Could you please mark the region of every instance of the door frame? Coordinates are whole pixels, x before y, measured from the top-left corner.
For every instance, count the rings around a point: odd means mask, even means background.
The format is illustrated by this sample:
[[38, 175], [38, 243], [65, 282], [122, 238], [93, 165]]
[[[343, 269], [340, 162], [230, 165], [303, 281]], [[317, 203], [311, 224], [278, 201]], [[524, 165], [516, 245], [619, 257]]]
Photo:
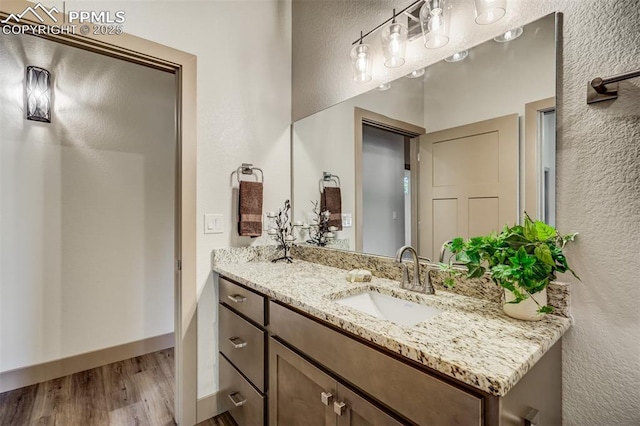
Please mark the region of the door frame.
[[[409, 123], [391, 118], [381, 114], [355, 107], [354, 112], [354, 119], [355, 193], [355, 243], [356, 251], [362, 252], [363, 248], [363, 179], [362, 175], [363, 163], [363, 126], [367, 125], [402, 135], [407, 138], [414, 139], [426, 133], [425, 128]], [[418, 239], [418, 196], [417, 189], [418, 147], [415, 142], [411, 141], [411, 157], [410, 161], [411, 173], [411, 215], [412, 219], [411, 224], [412, 240], [416, 246]]]
[[[176, 78], [176, 148], [175, 263], [174, 301], [176, 377], [175, 398], [175, 419], [179, 425], [196, 425], [197, 389], [197, 310], [196, 261], [196, 172], [197, 120], [196, 99], [197, 69], [196, 56], [155, 42], [124, 33], [119, 35], [91, 35], [91, 29], [88, 36], [72, 34], [36, 35], [48, 40], [175, 74]], [[35, 4], [24, 0], [0, 0], [0, 20], [6, 19], [10, 13], [17, 14]], [[10, 25], [30, 24], [51, 26], [56, 23], [47, 16], [43, 24], [23, 18], [20, 23], [6, 23]]]
[[524, 163], [522, 197], [521, 204], [531, 217], [536, 219], [540, 219], [542, 214], [541, 207], [541, 192], [543, 185], [543, 176], [539, 172], [541, 168], [542, 154], [542, 144], [541, 117], [544, 113], [556, 110], [556, 100], [554, 96], [525, 104], [525, 112]]

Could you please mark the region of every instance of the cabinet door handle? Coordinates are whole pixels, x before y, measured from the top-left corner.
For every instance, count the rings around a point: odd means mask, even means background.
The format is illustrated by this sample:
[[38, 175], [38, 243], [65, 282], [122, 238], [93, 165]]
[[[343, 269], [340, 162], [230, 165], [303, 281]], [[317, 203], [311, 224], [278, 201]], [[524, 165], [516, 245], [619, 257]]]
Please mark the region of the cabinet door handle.
[[232, 337], [228, 339], [231, 343], [234, 348], [237, 349], [243, 348], [247, 346], [247, 342], [243, 341], [241, 338], [237, 337]]
[[241, 303], [246, 301], [247, 300], [246, 297], [236, 294], [234, 295], [229, 295], [227, 296], [228, 298], [229, 299], [235, 303]]
[[236, 392], [229, 394], [228, 397], [234, 405], [235, 407], [239, 407], [244, 405], [247, 401], [245, 397], [244, 399], [241, 394], [239, 392]]
[[322, 392], [321, 395], [321, 400], [323, 404], [328, 406], [331, 402], [333, 398], [333, 394], [329, 392]]
[[338, 415], [338, 416], [342, 416], [343, 413], [346, 407], [346, 404], [343, 402], [334, 402], [334, 413]]

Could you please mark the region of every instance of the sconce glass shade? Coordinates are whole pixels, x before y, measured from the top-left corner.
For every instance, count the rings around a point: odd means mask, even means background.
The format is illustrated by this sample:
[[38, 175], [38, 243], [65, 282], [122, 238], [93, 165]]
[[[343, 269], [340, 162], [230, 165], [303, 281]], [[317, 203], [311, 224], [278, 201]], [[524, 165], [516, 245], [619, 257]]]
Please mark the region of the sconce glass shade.
[[29, 120], [51, 123], [51, 100], [50, 77], [50, 72], [42, 68], [28, 65], [26, 73], [25, 98], [26, 106], [26, 118]]
[[405, 56], [408, 39], [408, 29], [406, 25], [394, 22], [383, 29], [381, 37], [383, 50], [385, 59], [384, 65], [389, 68], [398, 67], [405, 63]]
[[356, 44], [351, 51], [351, 57], [354, 76], [354, 81], [359, 82], [366, 82], [372, 80], [372, 54], [370, 46], [366, 44]]
[[446, 0], [426, 0], [420, 11], [420, 18], [424, 40], [425, 47], [431, 49], [439, 48], [445, 46], [449, 41], [450, 13], [450, 7]]
[[493, 23], [501, 19], [506, 13], [506, 7], [507, 0], [474, 0], [476, 16], [475, 22], [481, 25], [485, 25]]

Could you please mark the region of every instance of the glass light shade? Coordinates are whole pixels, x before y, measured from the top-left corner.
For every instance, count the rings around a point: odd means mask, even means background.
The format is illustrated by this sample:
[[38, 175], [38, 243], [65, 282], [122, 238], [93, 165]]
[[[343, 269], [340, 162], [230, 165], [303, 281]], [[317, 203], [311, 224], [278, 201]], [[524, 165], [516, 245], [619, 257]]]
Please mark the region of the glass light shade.
[[406, 77], [411, 79], [416, 78], [422, 77], [425, 73], [425, 69], [424, 68], [413, 71], [409, 74], [406, 75]]
[[354, 81], [359, 82], [366, 82], [372, 80], [372, 54], [370, 46], [366, 44], [358, 44], [353, 47], [351, 51], [351, 57], [354, 76]]
[[420, 10], [420, 18], [424, 40], [425, 47], [431, 49], [439, 48], [445, 46], [449, 41], [450, 13], [450, 7], [446, 0], [427, 0]]
[[384, 65], [389, 68], [398, 67], [405, 63], [405, 56], [408, 39], [408, 29], [406, 25], [399, 23], [392, 23], [383, 29], [381, 34], [383, 51], [385, 59]]
[[468, 55], [468, 50], [464, 50], [454, 54], [449, 57], [445, 58], [445, 61], [450, 63], [457, 62], [464, 60]]
[[506, 32], [494, 38], [494, 41], [499, 42], [506, 42], [514, 40], [519, 37], [523, 34], [523, 30], [522, 26], [517, 28], [513, 29]]
[[476, 16], [475, 22], [481, 25], [485, 25], [493, 23], [501, 19], [506, 14], [507, 0], [474, 0]]
[[50, 72], [42, 68], [32, 66], [28, 66], [26, 72], [25, 96], [26, 110], [26, 118], [29, 120], [44, 122], [51, 122], [51, 100], [50, 77]]
[[381, 91], [385, 91], [390, 89], [391, 88], [391, 84], [389, 83], [385, 83], [383, 84], [382, 84], [377, 87], [376, 86], [376, 90]]

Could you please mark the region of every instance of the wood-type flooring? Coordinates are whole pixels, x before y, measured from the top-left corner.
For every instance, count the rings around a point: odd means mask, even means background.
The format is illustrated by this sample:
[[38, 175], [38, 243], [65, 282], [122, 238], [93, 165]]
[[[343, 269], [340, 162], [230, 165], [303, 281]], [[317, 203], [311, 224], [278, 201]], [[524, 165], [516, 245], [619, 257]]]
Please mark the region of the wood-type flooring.
[[[173, 349], [167, 349], [56, 379], [0, 394], [0, 426], [160, 426], [175, 425], [174, 412], [174, 402], [175, 370]], [[198, 424], [198, 426], [236, 426], [228, 412], [217, 417]]]

